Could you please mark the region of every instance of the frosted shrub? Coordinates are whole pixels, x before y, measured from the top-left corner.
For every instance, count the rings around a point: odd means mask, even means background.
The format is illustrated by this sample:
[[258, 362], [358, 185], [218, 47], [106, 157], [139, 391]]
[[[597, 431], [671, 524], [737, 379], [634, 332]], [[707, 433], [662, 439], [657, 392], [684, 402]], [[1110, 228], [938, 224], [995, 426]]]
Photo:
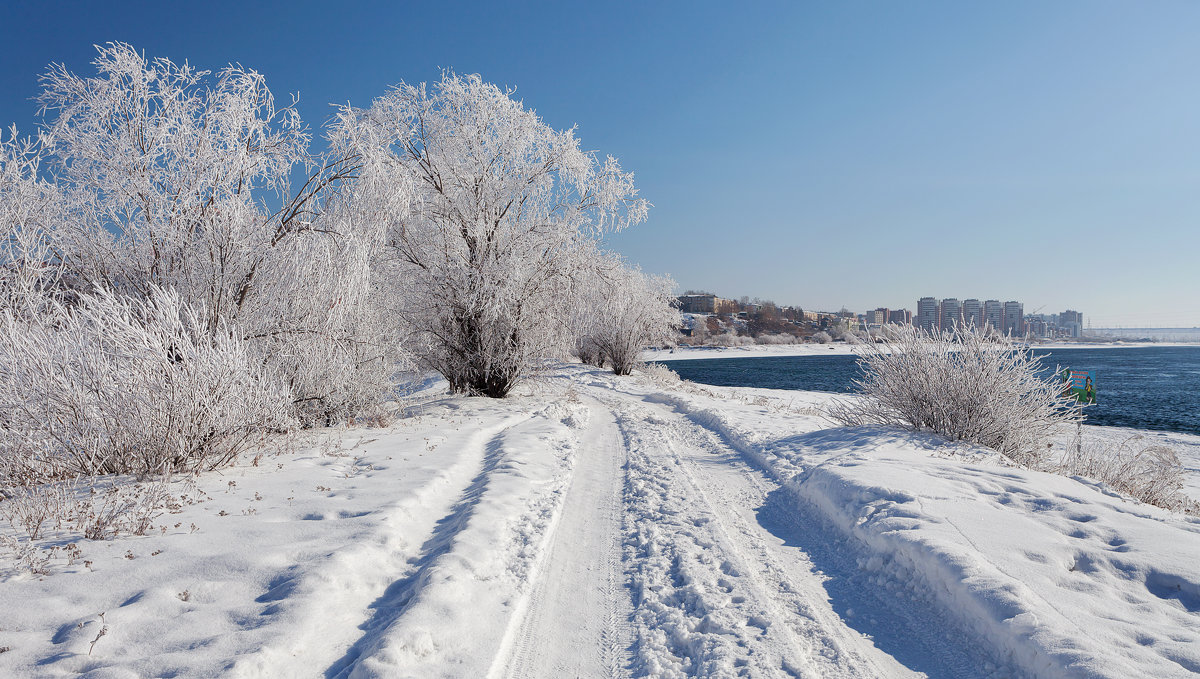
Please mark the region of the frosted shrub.
[[124, 473], [144, 475], [172, 470], [196, 471], [212, 469], [227, 463], [267, 431], [290, 426], [287, 391], [267, 374], [237, 334], [202, 311], [183, 305], [177, 294], [154, 289], [148, 301], [121, 298], [104, 291], [80, 296], [74, 308], [53, 301], [47, 314], [31, 319], [17, 319], [8, 309], [0, 313], [0, 453], [0, 489], [67, 476]]
[[39, 178], [43, 161], [40, 146], [35, 140], [18, 138], [14, 127], [6, 140], [0, 130], [0, 244], [0, 309], [9, 309], [16, 315], [24, 317], [41, 312], [43, 303], [47, 301], [44, 290], [58, 288], [62, 270], [56, 261], [56, 252], [47, 235], [51, 226], [59, 221], [64, 198], [52, 184]]
[[811, 336], [811, 340], [816, 343], [825, 344], [830, 344], [833, 340], [830, 334], [824, 331], [820, 331]]
[[251, 314], [256, 326], [242, 329], [252, 351], [264, 357], [264, 363], [286, 383], [296, 415], [305, 426], [324, 426], [376, 412], [381, 403], [394, 394], [397, 371], [412, 368], [391, 304], [401, 292], [399, 281], [389, 281], [389, 272], [374, 261], [378, 250], [357, 223], [362, 219], [346, 205], [327, 220], [330, 226], [347, 235], [337, 240], [305, 233], [288, 251], [296, 261], [287, 263], [280, 271], [268, 270], [270, 282], [263, 285], [266, 299], [257, 300]]
[[677, 386], [683, 382], [678, 374], [662, 363], [650, 363], [641, 368], [641, 372], [652, 384], [663, 387]]
[[950, 438], [988, 446], [1023, 465], [1035, 466], [1045, 458], [1049, 438], [1064, 425], [1080, 423], [1083, 414], [1073, 398], [1063, 395], [1062, 385], [1056, 374], [1043, 370], [1039, 359], [1029, 350], [1014, 347], [1010, 341], [992, 341], [975, 331], [962, 330], [933, 337], [914, 327], [905, 327], [884, 350], [873, 344], [865, 346], [859, 360], [864, 376], [854, 382], [863, 398], [838, 403], [830, 408], [830, 416], [844, 425], [882, 424], [903, 426], [935, 432]]
[[761, 335], [755, 339], [755, 343], [761, 345], [786, 345], [795, 344], [797, 340], [795, 336], [781, 333], [775, 334], [765, 334]]
[[579, 358], [582, 363], [600, 368], [606, 366], [607, 358], [598, 342], [598, 333], [601, 328], [603, 311], [615, 281], [621, 278], [624, 265], [615, 253], [605, 252], [593, 243], [580, 253], [578, 264], [568, 280], [568, 287], [563, 292], [561, 310], [556, 312], [564, 318], [572, 338], [571, 354]]
[[1131, 496], [1143, 502], [1174, 511], [1196, 511], [1196, 503], [1182, 493], [1186, 471], [1176, 451], [1163, 445], [1137, 446], [1136, 442], [1142, 439], [1139, 434], [1115, 446], [1083, 441], [1077, 438], [1064, 455], [1056, 471], [1064, 475], [1087, 477], [1104, 483], [1116, 490]]
[[712, 336], [710, 343], [715, 346], [728, 347], [733, 347], [746, 346], [754, 344], [754, 339], [747, 336], [742, 336], [731, 332]]

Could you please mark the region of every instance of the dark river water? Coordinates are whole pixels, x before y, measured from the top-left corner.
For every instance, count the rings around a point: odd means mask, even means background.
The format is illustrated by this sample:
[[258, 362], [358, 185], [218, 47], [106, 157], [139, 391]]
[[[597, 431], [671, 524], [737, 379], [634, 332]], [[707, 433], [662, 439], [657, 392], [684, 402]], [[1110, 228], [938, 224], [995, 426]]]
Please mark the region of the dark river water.
[[[1035, 350], [1036, 355], [1047, 355], [1042, 362], [1050, 368], [1058, 366], [1091, 371], [1097, 390], [1097, 404], [1085, 409], [1088, 424], [1129, 427], [1200, 434], [1200, 347], [1147, 347], [1143, 348]], [[741, 386], [818, 391], [841, 393], [853, 391], [852, 380], [860, 374], [855, 356], [803, 356], [685, 360], [664, 362], [684, 379], [717, 386]]]

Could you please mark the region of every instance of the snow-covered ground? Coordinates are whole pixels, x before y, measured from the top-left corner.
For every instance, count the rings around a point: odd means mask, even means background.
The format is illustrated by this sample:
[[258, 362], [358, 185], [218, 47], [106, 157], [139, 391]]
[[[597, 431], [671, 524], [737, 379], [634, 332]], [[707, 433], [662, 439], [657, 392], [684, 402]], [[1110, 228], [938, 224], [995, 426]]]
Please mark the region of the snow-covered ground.
[[[388, 428], [328, 430], [275, 455], [174, 485], [185, 501], [146, 536], [89, 541], [51, 531], [50, 541], [77, 541], [83, 553], [70, 565], [59, 556], [44, 576], [8, 569], [0, 578], [0, 676], [471, 677], [1185, 677], [1200, 671], [1200, 521], [1133, 502], [1091, 482], [1013, 468], [986, 450], [946, 443], [934, 437], [885, 428], [834, 428], [818, 414], [827, 394], [663, 384], [568, 365], [516, 397], [498, 401], [452, 397], [427, 389]], [[1194, 471], [1200, 446], [1183, 447]]]

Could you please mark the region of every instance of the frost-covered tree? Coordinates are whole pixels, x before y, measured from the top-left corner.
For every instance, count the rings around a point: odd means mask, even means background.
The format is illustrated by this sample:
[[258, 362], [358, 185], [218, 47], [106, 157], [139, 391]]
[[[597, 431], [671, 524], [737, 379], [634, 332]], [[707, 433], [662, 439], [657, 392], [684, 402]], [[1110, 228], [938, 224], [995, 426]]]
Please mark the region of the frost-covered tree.
[[[155, 289], [172, 289], [216, 330], [218, 324], [242, 336], [264, 364], [286, 381], [298, 414], [308, 423], [325, 423], [382, 396], [399, 357], [396, 329], [387, 327], [377, 255], [382, 242], [382, 224], [357, 217], [349, 204], [347, 183], [358, 175], [360, 158], [352, 154], [316, 156], [309, 153], [310, 134], [293, 106], [278, 106], [260, 73], [235, 65], [213, 73], [163, 58], [148, 59], [127, 44], [117, 43], [98, 48], [95, 77], [82, 77], [57, 64], [43, 77], [44, 90], [39, 99], [45, 119], [41, 150], [63, 200], [60, 219], [38, 229], [70, 286], [84, 294], [97, 287], [131, 299], [149, 300]], [[307, 178], [298, 188], [290, 180], [300, 169]], [[26, 228], [25, 240], [36, 239]]]
[[602, 315], [613, 284], [621, 277], [624, 265], [617, 254], [593, 247], [591, 253], [579, 253], [578, 261], [561, 296], [564, 307], [561, 313], [571, 338], [571, 353], [585, 363], [602, 369], [608, 360], [597, 341], [603, 319]]
[[673, 294], [674, 282], [668, 277], [649, 276], [636, 268], [619, 269], [604, 289], [604, 301], [600, 307], [592, 334], [595, 345], [611, 366], [616, 375], [628, 375], [634, 366], [639, 352], [651, 346], [672, 343], [681, 324], [681, 316], [676, 306]]
[[693, 344], [702, 345], [707, 341], [710, 335], [708, 324], [708, 316], [695, 315], [692, 317], [691, 334], [691, 339]]
[[0, 309], [7, 309], [24, 318], [39, 313], [47, 298], [46, 291], [58, 288], [62, 270], [48, 236], [51, 227], [60, 222], [63, 197], [53, 184], [38, 177], [43, 155], [37, 140], [19, 137], [14, 126], [6, 140], [0, 131]]
[[358, 189], [388, 225], [387, 245], [408, 292], [399, 311], [422, 363], [446, 376], [454, 391], [500, 397], [533, 372], [542, 358], [567, 352], [572, 336], [558, 314], [573, 273], [592, 250], [588, 241], [603, 233], [643, 221], [649, 204], [637, 197], [632, 178], [611, 156], [603, 161], [581, 150], [573, 130], [556, 131], [504, 91], [474, 75], [445, 74], [431, 86], [400, 84], [365, 109], [343, 108], [333, 138], [338, 147], [361, 158], [363, 179]]

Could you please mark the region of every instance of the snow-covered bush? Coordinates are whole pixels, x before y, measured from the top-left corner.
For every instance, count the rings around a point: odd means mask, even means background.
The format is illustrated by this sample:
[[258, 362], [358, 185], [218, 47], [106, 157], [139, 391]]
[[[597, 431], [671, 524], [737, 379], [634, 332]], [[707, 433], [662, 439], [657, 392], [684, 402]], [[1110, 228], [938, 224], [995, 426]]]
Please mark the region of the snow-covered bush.
[[780, 333], [775, 334], [766, 334], [760, 335], [755, 339], [755, 343], [761, 345], [786, 345], [795, 344], [797, 340], [796, 336]]
[[500, 397], [540, 368], [543, 357], [567, 354], [573, 337], [559, 312], [580, 258], [592, 254], [591, 240], [605, 232], [643, 221], [649, 205], [637, 197], [632, 178], [611, 156], [603, 162], [581, 150], [572, 130], [555, 131], [506, 92], [473, 76], [446, 73], [433, 86], [400, 84], [364, 110], [347, 107], [341, 110], [332, 139], [338, 147], [362, 159], [362, 178], [358, 187], [388, 229], [386, 245], [408, 292], [398, 311], [422, 364], [443, 374], [454, 391]]
[[175, 470], [193, 471], [217, 468], [257, 441], [263, 433], [290, 426], [287, 392], [274, 380], [240, 337], [222, 321], [184, 304], [176, 293], [152, 289], [146, 301], [117, 296], [108, 291], [84, 294], [70, 307], [58, 301], [48, 302], [49, 312], [33, 318], [19, 318], [9, 310], [0, 310], [0, 487], [27, 486], [62, 477], [115, 473], [149, 474]]
[[816, 343], [827, 344], [831, 343], [833, 340], [832, 336], [828, 333], [823, 331], [818, 332], [813, 334], [810, 340]]
[[646, 379], [656, 386], [665, 387], [670, 387], [677, 386], [682, 383], [682, 379], [678, 374], [662, 363], [648, 363], [640, 370]]
[[1064, 425], [1080, 423], [1083, 414], [1073, 398], [1064, 395], [1058, 375], [1042, 369], [1040, 357], [1007, 341], [998, 344], [978, 332], [963, 330], [933, 336], [911, 326], [900, 329], [886, 350], [871, 344], [858, 360], [865, 375], [854, 382], [863, 398], [840, 402], [829, 409], [831, 417], [844, 425], [887, 424], [932, 431], [950, 438], [988, 446], [1019, 463], [1032, 467], [1044, 461], [1048, 442]]
[[668, 277], [649, 276], [635, 267], [619, 269], [603, 288], [604, 301], [598, 309], [597, 322], [590, 334], [595, 346], [617, 375], [629, 375], [636, 362], [638, 354], [647, 347], [672, 343], [681, 323], [681, 317], [674, 303], [673, 289], [675, 283]]
[[46, 236], [49, 226], [57, 223], [63, 199], [52, 184], [38, 177], [43, 157], [38, 142], [32, 139], [20, 139], [14, 127], [6, 140], [0, 130], [0, 245], [0, 309], [7, 309], [22, 317], [41, 312], [40, 305], [48, 299], [44, 291], [58, 287], [62, 267], [57, 263], [54, 251]]
[[1068, 448], [1055, 471], [1063, 475], [1087, 477], [1104, 483], [1143, 502], [1174, 511], [1197, 511], [1196, 503], [1182, 492], [1186, 471], [1176, 451], [1163, 445], [1139, 446], [1135, 443], [1143, 438], [1139, 435], [1126, 440], [1115, 446], [1077, 438]]

